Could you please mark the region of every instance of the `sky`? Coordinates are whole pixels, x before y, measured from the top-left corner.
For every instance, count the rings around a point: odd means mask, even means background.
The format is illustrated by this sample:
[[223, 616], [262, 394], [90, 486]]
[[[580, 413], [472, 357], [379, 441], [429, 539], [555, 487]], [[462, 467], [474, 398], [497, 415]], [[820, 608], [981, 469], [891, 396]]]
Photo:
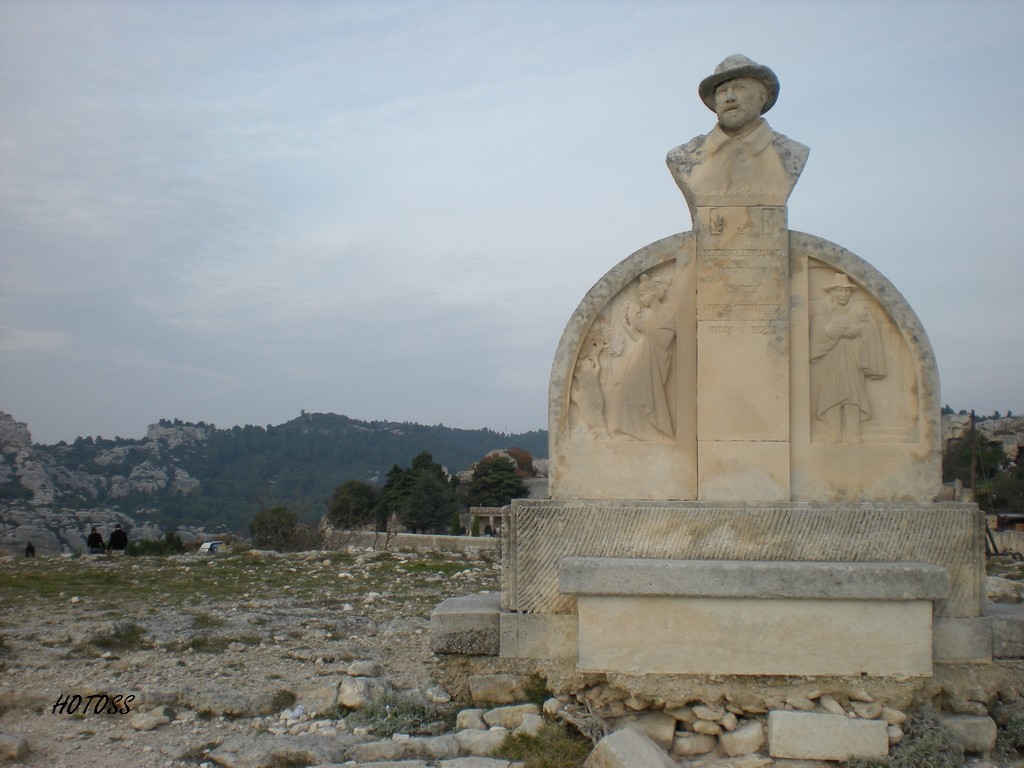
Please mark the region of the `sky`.
[[1024, 272], [1020, 234], [1024, 226], [1024, 4], [1014, 0], [691, 2], [580, 0], [120, 1], [1, 0], [0, 22], [0, 409], [28, 424], [35, 441], [48, 444], [85, 435], [136, 438], [161, 417], [231, 426], [279, 424], [305, 411], [513, 432], [547, 428], [547, 383], [558, 339], [578, 303], [600, 277], [632, 251], [692, 226], [687, 208], [663, 162], [667, 150], [711, 129], [716, 119], [697, 97], [697, 85], [727, 55], [739, 52], [774, 69], [781, 82], [780, 100], [766, 117], [774, 129], [812, 148], [789, 204], [789, 227], [841, 244], [883, 272], [915, 309], [936, 352], [944, 401], [955, 408], [1024, 413]]

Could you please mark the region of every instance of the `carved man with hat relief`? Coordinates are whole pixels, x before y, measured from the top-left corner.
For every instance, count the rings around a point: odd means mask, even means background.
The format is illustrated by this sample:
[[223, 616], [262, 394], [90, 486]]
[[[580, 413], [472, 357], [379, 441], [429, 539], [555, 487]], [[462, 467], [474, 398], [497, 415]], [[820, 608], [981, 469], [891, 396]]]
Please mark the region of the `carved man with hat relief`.
[[827, 425], [827, 439], [832, 442], [857, 443], [861, 441], [861, 422], [872, 418], [865, 380], [885, 378], [886, 366], [880, 331], [865, 302], [852, 298], [856, 288], [845, 273], [837, 272], [824, 288], [830, 298], [812, 320], [810, 360], [819, 365], [816, 414]]
[[698, 91], [703, 102], [718, 115], [718, 123], [709, 134], [700, 136], [668, 152], [667, 163], [693, 214], [702, 206], [780, 206], [785, 204], [805, 164], [809, 151], [807, 147], [775, 132], [762, 117], [776, 102], [780, 83], [772, 70], [739, 54], [733, 54], [719, 64], [714, 73], [701, 82]]

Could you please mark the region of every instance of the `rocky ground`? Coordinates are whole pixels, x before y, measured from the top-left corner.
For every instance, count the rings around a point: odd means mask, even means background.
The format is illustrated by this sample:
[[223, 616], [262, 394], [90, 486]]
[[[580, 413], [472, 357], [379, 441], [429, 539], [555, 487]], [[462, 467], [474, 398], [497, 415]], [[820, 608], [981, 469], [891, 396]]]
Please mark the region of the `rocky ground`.
[[[429, 648], [429, 611], [448, 596], [498, 590], [499, 568], [497, 552], [437, 553], [381, 552], [350, 547], [347, 551], [286, 554], [256, 551], [162, 558], [92, 557], [0, 557], [0, 759], [30, 767], [147, 765], [168, 767], [283, 768], [312, 765], [338, 765], [419, 768], [509, 768], [511, 761], [486, 758], [506, 732], [487, 726], [540, 727], [536, 711], [512, 707], [460, 711], [437, 681], [453, 679]], [[990, 577], [989, 596], [1015, 603], [1024, 598], [1022, 566], [1008, 559]], [[753, 754], [729, 759], [709, 755], [676, 762], [706, 768], [787, 768], [794, 763]], [[408, 733], [406, 707], [416, 708], [421, 735], [404, 741], [390, 732]], [[1021, 765], [1018, 761], [972, 758], [971, 766]], [[388, 707], [370, 711], [384, 693]], [[801, 768], [826, 764], [802, 762]]]
[[[415, 697], [444, 699], [443, 691], [434, 690], [431, 672], [437, 661], [428, 648], [428, 612], [446, 596], [498, 589], [498, 567], [491, 555], [378, 553], [359, 551], [281, 555], [266, 552], [162, 558], [89, 557], [7, 558], [0, 560], [0, 661], [2, 672], [0, 732], [16, 738], [0, 745], [0, 752], [19, 753], [18, 738], [24, 738], [29, 751], [18, 763], [27, 766], [175, 766], [256, 764], [260, 760], [243, 754], [249, 747], [288, 731], [312, 744], [311, 728], [320, 731], [324, 743], [352, 730], [331, 717], [279, 717], [305, 700], [304, 710], [333, 708], [323, 703], [347, 679], [383, 680]], [[71, 714], [52, 711], [59, 699], [93, 694], [122, 695], [117, 713], [94, 712], [101, 698]], [[325, 748], [321, 763], [341, 758]]]

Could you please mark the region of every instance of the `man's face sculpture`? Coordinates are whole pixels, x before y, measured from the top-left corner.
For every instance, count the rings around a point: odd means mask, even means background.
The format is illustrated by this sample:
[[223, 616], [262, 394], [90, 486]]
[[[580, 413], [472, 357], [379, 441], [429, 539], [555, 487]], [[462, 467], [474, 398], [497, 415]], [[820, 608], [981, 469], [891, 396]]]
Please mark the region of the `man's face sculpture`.
[[722, 83], [715, 89], [715, 110], [721, 125], [726, 131], [738, 131], [759, 117], [767, 95], [766, 87], [757, 79], [750, 77], [739, 77]]
[[838, 287], [833, 289], [832, 290], [832, 294], [838, 304], [845, 306], [849, 301], [852, 294], [852, 288], [846, 287]]

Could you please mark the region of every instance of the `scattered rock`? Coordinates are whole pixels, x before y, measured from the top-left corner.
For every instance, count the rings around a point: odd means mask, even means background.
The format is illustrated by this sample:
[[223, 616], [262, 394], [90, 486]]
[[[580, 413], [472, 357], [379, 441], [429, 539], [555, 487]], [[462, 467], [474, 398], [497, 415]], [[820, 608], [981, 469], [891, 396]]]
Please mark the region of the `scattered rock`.
[[525, 715], [540, 715], [540, 708], [535, 704], [520, 704], [492, 709], [483, 713], [483, 720], [490, 727], [496, 726], [512, 730], [518, 728], [522, 723]]
[[675, 762], [650, 739], [636, 728], [628, 727], [606, 737], [599, 742], [584, 764], [584, 768], [675, 768]]
[[26, 757], [29, 752], [29, 745], [27, 739], [21, 736], [0, 732], [0, 760], [20, 760]]

